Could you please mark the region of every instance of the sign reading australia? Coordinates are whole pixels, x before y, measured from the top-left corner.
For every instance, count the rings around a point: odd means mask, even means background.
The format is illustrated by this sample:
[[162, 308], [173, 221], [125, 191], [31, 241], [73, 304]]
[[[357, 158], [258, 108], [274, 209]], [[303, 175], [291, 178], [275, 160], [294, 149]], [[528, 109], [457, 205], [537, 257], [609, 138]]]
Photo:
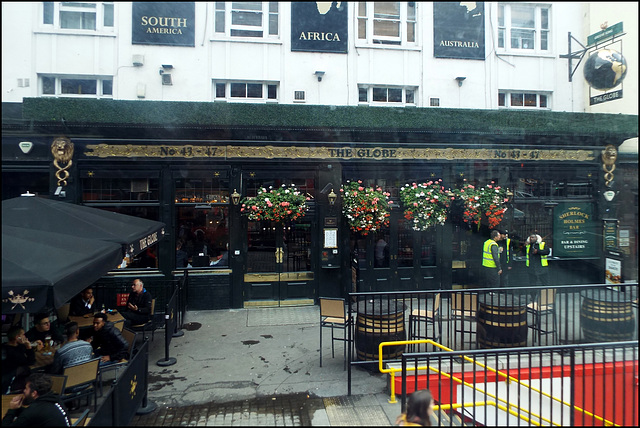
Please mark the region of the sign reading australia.
[[485, 56], [484, 21], [484, 2], [434, 2], [434, 57], [441, 58], [473, 59], [484, 60]]
[[191, 2], [132, 2], [132, 44], [183, 46], [195, 47], [195, 3]]
[[347, 53], [347, 29], [348, 19], [346, 2], [291, 2], [291, 51]]

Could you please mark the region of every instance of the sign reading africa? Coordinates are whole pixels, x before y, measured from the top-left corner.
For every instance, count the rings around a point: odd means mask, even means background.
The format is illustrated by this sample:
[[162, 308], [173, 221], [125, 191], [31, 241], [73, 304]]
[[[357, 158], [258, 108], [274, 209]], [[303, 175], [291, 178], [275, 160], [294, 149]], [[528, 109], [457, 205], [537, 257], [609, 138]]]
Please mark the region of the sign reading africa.
[[592, 204], [588, 203], [582, 203], [564, 202], [557, 205], [554, 209], [554, 227], [553, 234], [554, 238], [553, 255], [561, 257], [586, 257], [595, 256], [596, 243], [595, 239], [592, 209]]
[[346, 2], [291, 2], [291, 51], [297, 51], [347, 53], [347, 31], [348, 19]]
[[434, 2], [434, 57], [441, 58], [476, 59], [481, 60], [485, 59], [484, 2]]
[[132, 44], [186, 46], [195, 47], [195, 3], [191, 2], [132, 2]]

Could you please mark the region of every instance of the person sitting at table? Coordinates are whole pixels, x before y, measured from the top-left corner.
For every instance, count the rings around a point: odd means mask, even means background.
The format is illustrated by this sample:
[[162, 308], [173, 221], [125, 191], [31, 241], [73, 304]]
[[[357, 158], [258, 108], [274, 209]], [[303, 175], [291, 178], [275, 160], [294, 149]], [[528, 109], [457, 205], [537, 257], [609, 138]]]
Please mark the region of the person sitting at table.
[[93, 349], [90, 343], [83, 340], [79, 340], [79, 330], [78, 323], [74, 322], [70, 322], [65, 325], [65, 331], [67, 338], [66, 343], [59, 349], [55, 352], [53, 362], [49, 370], [49, 373], [54, 374], [62, 374], [66, 367], [87, 361], [92, 358]]
[[92, 314], [97, 311], [98, 304], [96, 303], [92, 287], [88, 287], [79, 294], [72, 298], [70, 304], [69, 315], [74, 316], [83, 316], [88, 314]]
[[[30, 373], [30, 366], [35, 364], [35, 351], [28, 339], [25, 337], [23, 328], [19, 326], [11, 326], [7, 333], [8, 342], [2, 344], [2, 394], [10, 393], [8, 391], [19, 391], [24, 388], [25, 380]], [[37, 350], [41, 350], [43, 346], [42, 341], [37, 341]]]
[[124, 327], [129, 327], [132, 325], [136, 325], [143, 324], [149, 321], [151, 313], [152, 297], [150, 293], [144, 288], [143, 282], [139, 279], [134, 279], [132, 286], [132, 291], [129, 295], [127, 301], [127, 311], [123, 311], [122, 315], [125, 319]]
[[51, 325], [48, 314], [43, 313], [34, 315], [34, 325], [25, 335], [30, 342], [34, 342], [40, 340], [45, 346], [47, 345], [46, 340], [52, 340], [56, 343], [62, 343], [64, 339], [61, 333], [55, 329], [51, 329]]
[[113, 323], [108, 321], [107, 314], [99, 312], [94, 315], [93, 330], [93, 334], [87, 340], [93, 348], [95, 355], [101, 357], [100, 366], [110, 365], [119, 361], [126, 357], [129, 345], [126, 339], [122, 335], [119, 329], [116, 328]]
[[2, 426], [27, 426], [31, 427], [52, 426], [71, 426], [66, 407], [60, 400], [60, 396], [52, 391], [52, 381], [49, 375], [42, 373], [34, 373], [27, 378], [23, 393], [13, 398], [9, 403], [9, 408], [2, 421]]

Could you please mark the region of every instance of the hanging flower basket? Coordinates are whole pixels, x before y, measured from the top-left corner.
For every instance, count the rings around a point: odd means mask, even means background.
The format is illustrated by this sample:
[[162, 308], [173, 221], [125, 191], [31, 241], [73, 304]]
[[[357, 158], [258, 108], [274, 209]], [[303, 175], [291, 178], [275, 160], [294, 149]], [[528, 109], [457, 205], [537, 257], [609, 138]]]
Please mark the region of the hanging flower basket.
[[443, 225], [448, 217], [450, 202], [453, 198], [453, 194], [442, 186], [442, 180], [439, 180], [418, 184], [417, 183], [407, 184], [400, 188], [400, 198], [404, 207], [404, 217], [413, 222], [412, 226], [413, 230], [420, 231], [424, 231], [437, 224]]
[[349, 225], [352, 230], [366, 235], [370, 232], [374, 232], [389, 224], [390, 208], [389, 193], [385, 192], [380, 188], [365, 187], [360, 180], [356, 181], [349, 181], [341, 186], [343, 213], [346, 218]]
[[463, 220], [468, 223], [476, 224], [479, 229], [482, 218], [486, 218], [489, 228], [492, 229], [502, 222], [503, 216], [507, 209], [505, 205], [508, 200], [507, 195], [507, 190], [498, 185], [493, 181], [483, 187], [478, 187], [466, 182], [466, 181], [460, 189], [455, 189], [453, 192], [457, 198], [462, 200], [464, 208], [463, 215]]
[[246, 197], [241, 202], [241, 214], [246, 215], [249, 220], [259, 221], [264, 220], [269, 220], [284, 223], [302, 217], [306, 214], [308, 207], [306, 201], [310, 199], [305, 196], [293, 185], [287, 186], [283, 184], [280, 188], [273, 189], [270, 185], [269, 189], [261, 188], [255, 197]]

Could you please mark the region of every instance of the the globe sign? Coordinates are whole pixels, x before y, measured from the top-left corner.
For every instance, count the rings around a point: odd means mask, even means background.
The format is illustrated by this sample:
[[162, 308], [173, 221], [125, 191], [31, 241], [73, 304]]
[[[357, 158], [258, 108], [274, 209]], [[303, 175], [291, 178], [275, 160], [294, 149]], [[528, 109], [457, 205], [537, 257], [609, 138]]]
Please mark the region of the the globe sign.
[[620, 52], [610, 49], [602, 49], [593, 53], [584, 64], [584, 76], [586, 81], [592, 88], [600, 90], [608, 90], [616, 86], [621, 83], [625, 76], [627, 71], [627, 66], [626, 61]]

